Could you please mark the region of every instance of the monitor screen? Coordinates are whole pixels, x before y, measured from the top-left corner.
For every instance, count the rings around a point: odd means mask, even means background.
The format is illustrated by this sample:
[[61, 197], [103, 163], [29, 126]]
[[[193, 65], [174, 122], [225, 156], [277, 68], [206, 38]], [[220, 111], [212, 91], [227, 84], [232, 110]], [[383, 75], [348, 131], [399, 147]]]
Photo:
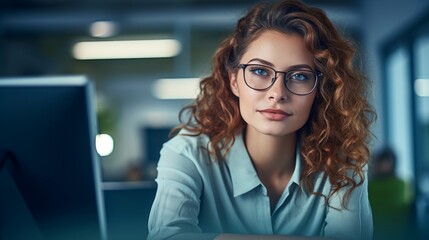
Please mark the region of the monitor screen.
[[95, 147], [96, 123], [92, 84], [83, 76], [63, 76], [59, 77], [45, 77], [6, 79], [0, 79], [0, 240], [12, 239], [106, 239], [104, 209], [99, 162]]
[[145, 150], [144, 161], [145, 167], [144, 165], [143, 181], [154, 181], [156, 177], [157, 173], [156, 169], [158, 161], [160, 157], [160, 152], [162, 147], [165, 142], [169, 140], [170, 131], [171, 131], [173, 127], [145, 127], [141, 130], [141, 134], [143, 141], [144, 145], [142, 146]]

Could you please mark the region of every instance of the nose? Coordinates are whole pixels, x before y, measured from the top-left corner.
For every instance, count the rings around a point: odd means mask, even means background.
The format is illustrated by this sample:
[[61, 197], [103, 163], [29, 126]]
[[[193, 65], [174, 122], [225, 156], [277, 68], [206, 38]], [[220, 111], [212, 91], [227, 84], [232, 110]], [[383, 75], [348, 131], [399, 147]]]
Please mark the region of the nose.
[[270, 101], [281, 102], [286, 101], [288, 98], [288, 94], [290, 94], [290, 93], [287, 89], [284, 82], [284, 74], [278, 74], [276, 77], [274, 84], [268, 90], [267, 94]]

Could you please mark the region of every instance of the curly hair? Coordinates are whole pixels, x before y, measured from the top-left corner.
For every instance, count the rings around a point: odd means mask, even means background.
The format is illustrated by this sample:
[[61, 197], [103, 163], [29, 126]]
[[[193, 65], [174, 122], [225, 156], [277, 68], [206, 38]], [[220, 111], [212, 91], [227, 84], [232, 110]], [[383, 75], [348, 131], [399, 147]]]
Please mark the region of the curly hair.
[[[303, 161], [303, 167], [301, 181], [306, 190], [314, 194], [321, 194], [313, 191], [314, 178], [322, 171], [327, 175], [332, 185], [332, 190], [329, 196], [324, 196], [328, 203], [330, 197], [342, 189], [346, 189], [342, 204], [344, 208], [353, 190], [364, 182], [364, 167], [368, 162], [370, 151], [368, 146], [371, 137], [370, 124], [375, 120], [376, 114], [367, 100], [367, 82], [363, 75], [354, 69], [353, 62], [355, 51], [353, 44], [348, 40], [341, 36], [323, 11], [306, 5], [296, 0], [287, 0], [276, 3], [264, 3], [257, 5], [249, 11], [247, 15], [239, 20], [233, 33], [221, 43], [214, 56], [214, 61], [211, 75], [203, 79], [200, 83], [200, 93], [192, 104], [187, 106], [182, 109], [179, 116], [182, 123], [178, 128], [184, 128], [192, 132], [192, 135], [207, 134], [210, 139], [210, 153], [217, 156], [219, 152], [226, 154], [235, 141], [235, 135], [244, 129], [246, 125], [240, 114], [238, 99], [231, 91], [229, 79], [230, 73], [236, 73], [239, 63], [249, 44], [259, 36], [263, 31], [272, 30], [287, 34], [298, 34], [302, 37], [307, 48], [313, 55], [317, 71], [323, 72], [324, 76], [317, 87], [317, 92], [308, 121], [299, 131], [300, 151]], [[185, 119], [185, 113], [190, 113]]]

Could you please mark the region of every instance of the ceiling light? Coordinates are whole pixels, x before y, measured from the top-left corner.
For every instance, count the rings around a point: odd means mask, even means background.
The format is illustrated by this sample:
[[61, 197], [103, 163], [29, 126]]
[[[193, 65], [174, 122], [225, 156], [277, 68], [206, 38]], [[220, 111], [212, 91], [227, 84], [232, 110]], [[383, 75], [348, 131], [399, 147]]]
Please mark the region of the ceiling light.
[[80, 60], [107, 59], [124, 59], [147, 58], [164, 58], [177, 56], [181, 50], [181, 45], [179, 41], [172, 39], [163, 39], [159, 40], [140, 40], [106, 41], [98, 41], [78, 42], [73, 46], [72, 53], [74, 58]]
[[92, 23], [89, 30], [90, 30], [90, 34], [92, 35], [90, 36], [103, 38], [110, 37], [114, 36], [117, 32], [118, 29], [117, 24], [111, 21], [98, 21], [93, 23]]

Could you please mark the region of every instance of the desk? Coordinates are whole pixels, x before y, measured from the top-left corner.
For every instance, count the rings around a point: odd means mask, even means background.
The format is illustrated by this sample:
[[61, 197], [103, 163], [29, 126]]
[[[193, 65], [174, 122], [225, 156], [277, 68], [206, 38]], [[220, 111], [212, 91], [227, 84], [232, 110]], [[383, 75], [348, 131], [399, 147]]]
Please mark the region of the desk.
[[144, 181], [142, 182], [105, 182], [103, 185], [106, 213], [106, 218], [108, 238], [110, 240], [138, 240], [146, 239], [148, 232], [147, 223], [150, 211], [156, 192], [156, 183], [153, 181]]

